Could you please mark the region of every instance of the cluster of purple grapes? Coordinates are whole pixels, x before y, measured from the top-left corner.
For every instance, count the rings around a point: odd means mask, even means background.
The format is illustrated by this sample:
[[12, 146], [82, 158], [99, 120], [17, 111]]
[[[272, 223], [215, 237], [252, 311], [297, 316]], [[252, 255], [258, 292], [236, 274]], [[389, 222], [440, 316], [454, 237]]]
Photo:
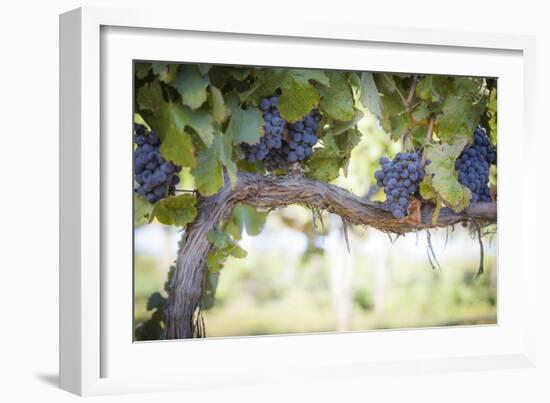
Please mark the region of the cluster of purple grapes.
[[134, 151], [134, 177], [136, 184], [135, 191], [146, 198], [150, 203], [154, 203], [170, 195], [175, 195], [175, 187], [179, 182], [179, 176], [176, 174], [181, 171], [181, 167], [175, 164], [170, 161], [166, 161], [160, 152], [160, 141], [156, 133], [152, 131], [148, 131], [146, 127], [139, 124], [134, 124], [134, 141], [137, 146]]
[[263, 112], [264, 124], [264, 136], [261, 137], [259, 143], [252, 146], [243, 143], [243, 148], [245, 152], [245, 157], [249, 162], [264, 161], [265, 165], [268, 170], [285, 169], [291, 164], [299, 161], [307, 160], [313, 153], [313, 147], [318, 141], [316, 134], [320, 124], [321, 116], [317, 110], [313, 110], [307, 115], [298, 121], [292, 124], [281, 118], [278, 108], [278, 96], [261, 99], [260, 108]]
[[471, 204], [478, 202], [492, 202], [488, 185], [490, 164], [496, 164], [497, 156], [496, 149], [491, 143], [486, 132], [482, 127], [478, 127], [474, 132], [474, 144], [465, 148], [460, 156], [456, 161], [455, 168], [458, 172], [458, 181], [472, 191]]
[[283, 135], [285, 128], [285, 122], [281, 117], [278, 108], [278, 96], [271, 96], [273, 97], [261, 99], [260, 108], [263, 112], [264, 126], [264, 134], [260, 139], [259, 143], [251, 146], [243, 143], [246, 159], [250, 162], [259, 161], [263, 161], [272, 149], [280, 149], [283, 144]]
[[425, 172], [422, 166], [420, 153], [416, 152], [403, 152], [396, 155], [394, 159], [390, 161], [387, 157], [382, 157], [379, 161], [381, 169], [376, 171], [374, 175], [377, 181], [377, 186], [383, 188], [386, 196], [386, 200], [384, 206], [395, 218], [400, 219], [404, 218], [407, 214], [409, 203], [409, 196], [418, 191], [420, 183], [425, 176]]

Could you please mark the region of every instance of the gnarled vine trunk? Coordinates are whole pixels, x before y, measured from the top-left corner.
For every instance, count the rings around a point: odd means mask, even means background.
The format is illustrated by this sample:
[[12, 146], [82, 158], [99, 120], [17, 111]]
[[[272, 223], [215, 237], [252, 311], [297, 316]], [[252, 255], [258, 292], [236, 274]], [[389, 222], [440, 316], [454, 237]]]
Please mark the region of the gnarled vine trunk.
[[277, 176], [264, 176], [246, 173], [239, 173], [236, 186], [232, 189], [228, 183], [214, 196], [199, 199], [197, 219], [187, 227], [177, 258], [176, 271], [171, 281], [169, 297], [165, 312], [167, 339], [194, 338], [195, 331], [193, 318], [201, 297], [206, 267], [206, 259], [211, 246], [207, 238], [208, 232], [231, 213], [233, 206], [237, 203], [271, 209], [298, 203], [336, 214], [349, 223], [369, 226], [382, 231], [403, 234], [409, 232], [438, 227], [444, 227], [473, 220], [480, 226], [497, 222], [497, 207], [495, 203], [479, 203], [458, 214], [447, 208], [441, 209], [436, 225], [432, 223], [433, 204], [422, 205], [420, 223], [404, 220], [397, 220], [378, 203], [361, 198], [337, 186], [295, 175]]

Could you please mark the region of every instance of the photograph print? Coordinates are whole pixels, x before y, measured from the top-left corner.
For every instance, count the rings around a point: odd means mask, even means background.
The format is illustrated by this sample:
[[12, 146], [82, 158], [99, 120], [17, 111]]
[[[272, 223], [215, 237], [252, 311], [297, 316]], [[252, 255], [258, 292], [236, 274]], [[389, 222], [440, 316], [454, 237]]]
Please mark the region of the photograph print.
[[156, 61], [133, 61], [133, 132], [127, 134], [133, 157], [133, 205], [134, 211], [133, 328], [134, 342], [179, 339], [257, 336], [464, 326], [496, 325], [497, 315], [497, 78], [404, 73], [222, 65]]

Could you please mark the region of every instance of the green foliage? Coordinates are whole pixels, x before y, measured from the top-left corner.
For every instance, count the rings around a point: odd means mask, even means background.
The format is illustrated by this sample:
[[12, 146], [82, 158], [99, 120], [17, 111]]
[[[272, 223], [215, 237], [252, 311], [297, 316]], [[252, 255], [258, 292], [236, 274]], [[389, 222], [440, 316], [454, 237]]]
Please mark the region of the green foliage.
[[150, 215], [150, 222], [155, 218], [160, 222], [167, 225], [174, 225], [179, 227], [183, 227], [194, 220], [197, 214], [197, 211], [195, 207], [196, 199], [193, 195], [187, 194], [170, 196], [156, 203]]
[[191, 173], [195, 179], [195, 184], [199, 192], [205, 196], [210, 196], [215, 194], [223, 184], [223, 172], [222, 164], [218, 156], [218, 148], [216, 145], [212, 145], [211, 147], [200, 152], [197, 158], [197, 166], [191, 172]]
[[211, 85], [209, 89], [210, 93], [211, 106], [212, 110], [212, 114], [213, 118], [216, 123], [221, 124], [227, 119], [230, 113], [227, 107], [224, 102], [224, 97], [221, 91], [216, 87]]
[[246, 233], [253, 236], [258, 235], [261, 231], [265, 223], [268, 213], [266, 212], [259, 212], [256, 208], [238, 203], [234, 208], [231, 215], [225, 227], [225, 231], [237, 240], [241, 239], [243, 231], [246, 230]]
[[281, 82], [281, 88], [282, 94], [279, 103], [279, 109], [283, 118], [291, 122], [294, 122], [300, 119], [318, 105], [320, 96], [319, 92], [312, 83], [317, 82], [323, 84], [318, 88], [324, 88], [330, 85], [330, 81], [325, 72], [318, 70], [292, 69], [285, 69]]
[[465, 77], [455, 77], [453, 80], [448, 93], [442, 102], [441, 111], [436, 120], [436, 131], [439, 138], [446, 143], [451, 144], [462, 139], [471, 140], [473, 136], [473, 133], [479, 122], [480, 117], [485, 108], [485, 98], [480, 99], [481, 93], [481, 85], [479, 81]]
[[380, 97], [377, 87], [375, 82], [373, 73], [367, 72], [363, 72], [361, 75], [361, 79], [360, 84], [361, 92], [360, 99], [363, 106], [365, 107], [378, 118], [380, 119], [382, 115], [382, 109]]
[[228, 101], [229, 107], [231, 111], [231, 118], [226, 133], [232, 138], [234, 143], [237, 145], [241, 143], [256, 144], [263, 134], [263, 118], [259, 109], [255, 107], [251, 107], [245, 110], [241, 109], [238, 104], [235, 94], [230, 94]]
[[206, 265], [209, 271], [215, 272], [221, 270], [225, 261], [230, 256], [238, 258], [244, 258], [247, 254], [245, 250], [241, 248], [233, 238], [228, 233], [215, 229], [211, 229], [208, 234], [208, 239], [212, 244], [213, 246], [207, 257]]
[[471, 193], [469, 189], [459, 183], [457, 177], [455, 170], [455, 163], [466, 144], [466, 140], [459, 140], [454, 145], [444, 144], [430, 145], [427, 150], [427, 158], [432, 162], [425, 167], [426, 171], [426, 176], [422, 186], [423, 197], [433, 198], [431, 191], [442, 201], [454, 211], [459, 212], [468, 206], [471, 198]]
[[149, 221], [149, 219], [153, 206], [144, 198], [136, 193], [134, 195], [134, 227], [145, 223]]
[[308, 82], [295, 79], [294, 76], [289, 76], [282, 82], [282, 94], [279, 101], [279, 109], [282, 117], [290, 122], [294, 122], [300, 119], [318, 105], [319, 101], [319, 94], [315, 87]]
[[336, 120], [343, 121], [351, 120], [354, 116], [354, 103], [351, 88], [346, 76], [346, 73], [338, 72], [329, 72], [327, 73], [330, 78], [330, 87], [319, 86], [318, 90], [321, 96], [320, 104], [323, 111], [327, 113], [332, 118]]
[[198, 108], [207, 100], [207, 88], [209, 84], [209, 80], [207, 76], [202, 74], [197, 66], [191, 65], [181, 65], [179, 68], [173, 84], [180, 94], [183, 104], [188, 106], [193, 110]]
[[405, 99], [404, 90], [401, 85], [400, 78], [385, 73], [375, 74], [375, 81], [376, 87], [381, 94], [380, 98], [382, 109], [380, 123], [383, 129], [392, 136], [392, 139], [397, 140], [404, 134], [403, 132], [407, 127], [409, 122], [409, 118], [404, 109], [403, 99]]
[[203, 288], [203, 293], [201, 297], [200, 304], [201, 309], [205, 310], [213, 307], [215, 302], [215, 297], [219, 279], [220, 272], [207, 271], [205, 278], [205, 284]]
[[447, 96], [452, 78], [441, 76], [433, 76], [429, 75], [419, 81], [416, 88], [416, 96], [420, 99], [428, 102], [431, 104], [437, 104], [443, 101]]
[[308, 164], [309, 171], [308, 175], [313, 178], [322, 181], [329, 182], [335, 179], [339, 176], [340, 169], [343, 168], [345, 173], [350, 159], [352, 150], [359, 142], [361, 137], [361, 133], [353, 127], [337, 135], [330, 133], [323, 138], [323, 148], [318, 149], [313, 155]]
[[[151, 317], [148, 319], [140, 323], [135, 329], [135, 339], [138, 341], [157, 340], [162, 339], [164, 331], [165, 325], [164, 311], [166, 306], [167, 300], [160, 292], [156, 291], [149, 296], [146, 306], [147, 311], [152, 311]], [[169, 284], [175, 272], [176, 266], [172, 265], [169, 270], [168, 277], [164, 285], [164, 291], [169, 292]]]

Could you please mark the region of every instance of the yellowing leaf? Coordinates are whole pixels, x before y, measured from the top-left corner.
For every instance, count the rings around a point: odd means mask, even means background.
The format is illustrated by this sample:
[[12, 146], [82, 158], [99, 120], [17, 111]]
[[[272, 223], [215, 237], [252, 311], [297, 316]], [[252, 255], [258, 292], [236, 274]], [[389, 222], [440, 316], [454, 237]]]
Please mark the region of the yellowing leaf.
[[[452, 145], [448, 144], [442, 144], [432, 145], [427, 148], [427, 158], [432, 162], [425, 167], [426, 173], [429, 178], [432, 188], [445, 204], [451, 208], [454, 212], [459, 212], [465, 209], [469, 204], [471, 197], [471, 191], [467, 188], [459, 183], [455, 171], [455, 162], [466, 144], [466, 140], [461, 140]], [[422, 191], [426, 192], [426, 188]]]

